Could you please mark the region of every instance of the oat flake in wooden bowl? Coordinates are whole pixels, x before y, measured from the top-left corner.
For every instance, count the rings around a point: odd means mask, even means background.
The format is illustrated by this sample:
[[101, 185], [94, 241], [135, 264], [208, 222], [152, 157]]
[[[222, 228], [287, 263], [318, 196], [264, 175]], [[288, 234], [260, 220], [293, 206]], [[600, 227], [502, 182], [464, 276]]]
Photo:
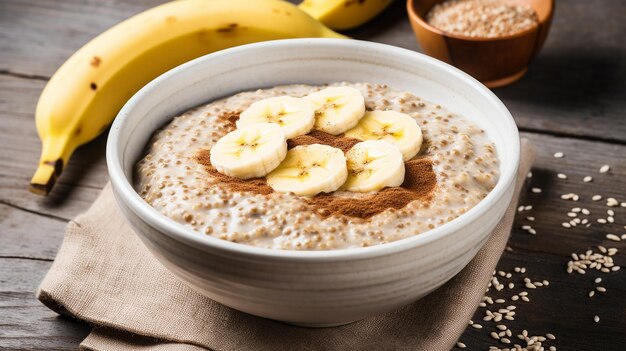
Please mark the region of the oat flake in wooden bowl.
[[513, 83], [524, 75], [531, 61], [541, 49], [548, 33], [554, 10], [554, 0], [407, 0], [407, 10], [413, 30], [423, 52], [438, 59], [455, 66], [468, 73], [490, 88], [499, 87]]
[[472, 37], [491, 38], [507, 36], [522, 32], [536, 26], [538, 22], [536, 13], [530, 6], [523, 4], [515, 4], [497, 0], [449, 0], [433, 7], [427, 16], [427, 23], [447, 33]]

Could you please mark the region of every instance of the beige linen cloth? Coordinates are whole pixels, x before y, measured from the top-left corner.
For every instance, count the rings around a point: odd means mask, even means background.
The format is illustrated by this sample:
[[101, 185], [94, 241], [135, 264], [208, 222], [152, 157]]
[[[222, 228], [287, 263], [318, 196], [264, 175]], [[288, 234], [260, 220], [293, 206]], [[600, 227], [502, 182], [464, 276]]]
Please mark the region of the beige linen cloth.
[[249, 315], [219, 304], [195, 292], [172, 275], [151, 255], [128, 225], [116, 206], [111, 189], [108, 184], [90, 209], [69, 223], [63, 244], [50, 270], [44, 279], [37, 293], [38, 299], [57, 313], [74, 317], [94, 325], [94, 331], [81, 343], [81, 348], [91, 350], [357, 350], [450, 350], [465, 329], [482, 296], [509, 237], [519, 193], [535, 154], [531, 146], [523, 139], [521, 161], [514, 198], [504, 217], [474, 259], [456, 276], [442, 287], [419, 301], [395, 311], [339, 327], [315, 329], [296, 327]]

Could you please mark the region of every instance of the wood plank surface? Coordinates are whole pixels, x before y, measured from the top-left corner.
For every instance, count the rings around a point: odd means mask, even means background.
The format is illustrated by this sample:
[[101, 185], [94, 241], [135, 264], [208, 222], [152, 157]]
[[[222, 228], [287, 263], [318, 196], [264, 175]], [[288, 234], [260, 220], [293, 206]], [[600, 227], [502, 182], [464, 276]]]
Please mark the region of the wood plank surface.
[[[553, 334], [558, 338], [545, 344], [561, 350], [622, 350], [626, 342], [626, 278], [624, 270], [608, 273], [567, 274], [565, 270], [571, 253], [581, 253], [598, 245], [619, 248], [615, 261], [620, 266], [626, 265], [626, 241], [614, 242], [606, 239], [606, 233], [626, 234], [626, 207], [613, 208], [615, 223], [600, 224], [596, 220], [607, 216], [606, 198], [611, 196], [626, 203], [626, 116], [626, 46], [622, 37], [626, 30], [626, 21], [614, 14], [626, 13], [626, 2], [610, 0], [593, 1], [569, 0], [558, 2], [552, 30], [544, 49], [531, 66], [528, 74], [517, 84], [494, 91], [512, 112], [524, 135], [539, 147], [539, 154], [528, 189], [539, 186], [541, 193], [526, 191], [520, 203], [534, 208], [518, 214], [510, 242], [511, 251], [505, 252], [497, 269], [513, 273], [513, 267], [525, 267], [528, 271], [500, 281], [515, 282], [515, 288], [487, 294], [495, 298], [506, 298], [506, 303], [487, 307], [492, 310], [511, 304], [517, 306], [515, 320], [504, 323], [513, 331], [512, 343], [521, 342], [514, 336], [526, 328], [531, 335]], [[57, 316], [34, 299], [34, 292], [58, 250], [67, 221], [85, 210], [95, 198], [108, 179], [104, 157], [106, 135], [78, 149], [50, 197], [42, 198], [31, 194], [25, 189], [39, 156], [39, 141], [34, 127], [33, 116], [36, 101], [47, 79], [64, 60], [93, 36], [121, 20], [164, 1], [154, 0], [121, 1], [117, 0], [1, 0], [0, 5], [0, 171], [0, 350], [38, 350], [75, 349], [88, 332], [89, 326]], [[388, 10], [368, 25], [347, 33], [353, 37], [419, 50], [407, 21], [403, 1], [397, 0]], [[486, 308], [479, 308], [473, 319], [482, 329], [468, 328], [460, 340], [471, 350], [487, 350], [491, 344], [503, 348], [507, 345], [490, 337], [497, 323], [482, 321]], [[563, 228], [560, 223], [570, 220], [566, 213], [574, 207], [588, 208], [591, 227]], [[522, 287], [525, 275], [535, 281], [549, 280], [550, 286], [531, 290]], [[530, 303], [510, 301], [510, 295], [529, 290]], [[608, 290], [591, 298], [586, 295], [598, 284]], [[565, 193], [577, 193], [581, 199], [576, 202], [560, 199]], [[609, 173], [601, 174], [597, 171], [604, 164], [612, 165]], [[531, 225], [538, 234], [530, 235], [523, 225]], [[566, 153], [563, 159], [555, 159], [552, 155], [559, 151]], [[600, 202], [590, 200], [595, 193], [604, 196]], [[582, 177], [593, 176], [593, 182], [583, 183]], [[569, 179], [557, 179], [557, 173], [565, 173]], [[592, 321], [595, 314], [601, 318], [599, 324]], [[597, 277], [602, 277], [602, 284], [592, 282]], [[534, 223], [526, 220], [527, 216], [535, 217]]]
[[[606, 199], [612, 196], [622, 202], [626, 201], [626, 163], [622, 161], [626, 151], [626, 146], [523, 133], [538, 148], [539, 154], [524, 193], [520, 200], [520, 205], [533, 206], [531, 210], [518, 213], [509, 243], [513, 251], [506, 251], [496, 269], [513, 273], [512, 279], [498, 277], [501, 283], [514, 282], [514, 289], [487, 293], [494, 299], [503, 298], [507, 302], [488, 306], [492, 312], [510, 305], [517, 306], [515, 321], [486, 322], [481, 319], [485, 316], [485, 308], [478, 308], [472, 320], [484, 327], [480, 330], [469, 326], [461, 339], [471, 349], [487, 349], [487, 344], [503, 348], [507, 345], [492, 339], [490, 332], [499, 332], [495, 326], [499, 324], [508, 326], [513, 332], [512, 342], [527, 345], [514, 336], [526, 329], [532, 335], [554, 334], [558, 339], [545, 346], [556, 346], [558, 350], [623, 350], [626, 341], [626, 274], [623, 269], [616, 272], [602, 273], [591, 269], [584, 275], [566, 273], [566, 267], [572, 253], [583, 253], [590, 249], [598, 253], [597, 245], [616, 248], [620, 251], [614, 257], [616, 265], [626, 266], [626, 241], [614, 242], [606, 238], [607, 233], [626, 234], [626, 207], [608, 207]], [[572, 220], [566, 214], [576, 207], [589, 209], [590, 215], [578, 215], [581, 219], [587, 217], [592, 224], [589, 228], [580, 225], [566, 230], [560, 223]], [[548, 280], [549, 286], [535, 289], [524, 288], [523, 277], [536, 281]], [[529, 292], [530, 302], [511, 301], [510, 297], [522, 291]], [[597, 222], [597, 218], [606, 218], [608, 209], [615, 211], [615, 222], [603, 224]], [[607, 288], [607, 293], [598, 293], [591, 299], [588, 294], [596, 285]], [[579, 197], [579, 201], [563, 200], [561, 195], [575, 192]], [[599, 168], [608, 163], [612, 168], [607, 174], [599, 174]], [[532, 235], [522, 229], [522, 225], [531, 225], [537, 235]], [[516, 274], [513, 267], [526, 267], [526, 274]], [[557, 160], [553, 155], [562, 151], [566, 157]], [[592, 195], [603, 195], [603, 200], [592, 201]], [[584, 176], [592, 176], [594, 181], [587, 183], [583, 182]], [[558, 172], [567, 175], [568, 179], [558, 179]], [[593, 284], [596, 277], [602, 277], [601, 284]], [[593, 319], [596, 314], [600, 317], [600, 323], [594, 323]], [[541, 189], [541, 193], [535, 193], [530, 190], [535, 187]], [[535, 221], [526, 220], [528, 216], [534, 217]]]
[[62, 63], [72, 54], [95, 36], [117, 23], [135, 14], [168, 1], [164, 0], [135, 0], [131, 1], [111, 0], [88, 1], [76, 0], [1, 0], [0, 6], [0, 71], [7, 71], [30, 76], [49, 78]]
[[91, 328], [87, 325], [71, 319], [59, 317], [36, 300], [34, 292], [37, 286], [50, 266], [51, 262], [32, 260], [0, 258], [0, 350], [64, 350], [77, 349], [78, 344], [86, 337]]
[[[626, 32], [626, 20], [612, 14], [626, 13], [626, 2], [610, 0], [569, 0], [557, 2], [556, 13], [551, 31], [543, 50], [532, 64], [529, 73], [515, 85], [495, 91], [513, 113], [519, 126], [533, 131], [548, 130], [564, 134], [602, 139], [623, 143], [626, 132], [626, 119], [622, 113], [626, 89], [626, 47], [620, 37]], [[12, 72], [20, 75], [47, 78], [75, 51], [96, 35], [112, 25], [141, 11], [164, 2], [163, 0], [136, 0], [131, 2], [106, 0], [96, 2], [76, 0], [2, 0], [0, 7], [0, 72]], [[419, 50], [407, 19], [404, 1], [398, 0], [379, 17], [365, 26], [347, 33], [354, 38], [386, 43], [414, 50]]]
[[[549, 131], [554, 133], [607, 140], [626, 144], [626, 117], [623, 112], [626, 102], [626, 46], [621, 39], [626, 31], [626, 21], [615, 13], [626, 14], [626, 1], [599, 0], [591, 2], [584, 0], [556, 1], [555, 14], [550, 33], [543, 49], [531, 65], [528, 74], [515, 84], [494, 91], [511, 111], [520, 129], [530, 131]], [[419, 50], [406, 16], [405, 1], [396, 1], [387, 11], [367, 25], [347, 33], [354, 38], [385, 43], [413, 50]]]
[[63, 218], [67, 220], [84, 211], [90, 204], [104, 184], [108, 181], [105, 159], [106, 134], [102, 135], [96, 140], [78, 149], [65, 169], [53, 193], [48, 197], [38, 197], [28, 192], [27, 186], [39, 159], [40, 145], [33, 119], [34, 110], [39, 93], [45, 83], [37, 80], [0, 75], [0, 90], [3, 96], [0, 100], [0, 136], [3, 145], [0, 153], [0, 203]]
[[570, 0], [556, 2], [554, 19], [549, 36], [542, 51], [530, 67], [528, 74], [515, 84], [495, 91], [514, 115], [519, 126], [528, 130], [540, 130], [585, 137], [592, 137], [622, 143], [626, 143], [626, 117], [623, 112], [626, 104], [626, 46], [622, 39], [626, 30], [626, 21], [615, 13], [626, 14], [626, 1], [601, 0], [597, 1]]
[[[515, 275], [513, 294], [528, 289], [521, 287], [523, 277], [527, 276], [534, 280], [548, 280], [551, 285], [530, 292], [531, 303], [511, 302], [509, 291], [489, 295], [495, 298], [506, 298], [507, 302], [501, 306], [517, 305], [515, 320], [504, 323], [517, 334], [526, 329], [533, 335], [551, 333], [557, 336], [557, 340], [549, 344], [563, 350], [619, 350], [626, 342], [626, 334], [621, 332], [626, 326], [626, 281], [623, 270], [611, 273], [567, 274], [565, 268], [572, 252], [581, 253], [598, 245], [617, 248], [621, 251], [614, 257], [617, 265], [626, 265], [626, 241], [617, 243], [605, 239], [608, 232], [623, 233], [626, 222], [626, 208], [614, 207], [616, 223], [600, 225], [595, 220], [606, 216], [606, 197], [613, 197], [626, 202], [626, 164], [619, 162], [626, 151], [626, 146], [528, 133], [524, 133], [539, 149], [539, 157], [533, 169], [533, 175], [520, 203], [533, 206], [532, 210], [518, 214], [510, 242], [512, 251], [506, 251], [497, 269], [513, 273], [513, 267], [527, 267], [526, 275]], [[10, 321], [19, 318], [10, 335], [20, 334], [21, 338], [6, 340], [0, 333], [0, 346], [10, 345], [12, 349], [46, 349], [40, 342], [44, 336], [55, 337], [65, 335], [77, 345], [80, 338], [70, 338], [76, 335], [75, 325], [62, 319], [50, 319], [53, 314], [35, 301], [32, 294], [48, 266], [48, 262], [33, 263], [29, 260], [0, 260], [0, 263], [13, 267], [17, 264], [26, 279], [16, 286], [6, 284], [0, 288], [0, 294], [10, 290], [12, 296], [18, 293], [21, 311], [8, 308], [0, 310]], [[65, 223], [59, 220], [39, 217], [7, 206], [0, 206], [0, 212], [3, 234], [0, 238], [0, 257], [37, 257], [48, 259], [53, 257], [62, 237]], [[468, 328], [461, 340], [471, 349], [487, 349], [489, 345], [505, 346], [493, 340], [489, 335], [497, 323], [481, 321], [486, 310], [479, 308], [473, 320], [483, 325], [483, 329]], [[566, 213], [573, 207], [589, 208], [593, 225], [588, 228], [565, 229], [559, 224], [569, 219]], [[598, 276], [603, 278], [602, 284], [608, 291], [591, 299], [586, 294], [594, 287], [593, 280]], [[562, 200], [560, 194], [576, 192], [581, 197], [578, 202]], [[520, 226], [531, 224], [538, 234], [530, 235]], [[603, 164], [609, 164], [613, 167], [607, 174], [597, 172]], [[589, 174], [595, 179], [590, 183], [583, 183], [581, 178]], [[595, 194], [603, 194], [604, 200], [595, 202], [590, 199]], [[565, 158], [555, 159], [552, 155], [556, 152], [565, 152]], [[528, 190], [533, 187], [540, 187], [543, 193], [535, 194]], [[561, 172], [568, 175], [568, 180], [558, 179], [556, 175]], [[13, 280], [3, 272], [0, 280], [7, 282]], [[593, 323], [593, 315], [601, 316], [601, 324]], [[535, 216], [535, 223], [524, 220], [528, 216]], [[45, 325], [57, 321], [60, 325], [53, 328]], [[32, 329], [22, 328], [23, 325], [38, 326]], [[47, 344], [58, 347], [57, 340]]]
[[0, 257], [29, 258], [47, 260], [53, 260], [61, 243], [67, 222], [66, 220], [50, 217], [43, 216], [39, 214], [29, 212], [0, 203], [0, 221], [2, 229], [0, 236]]

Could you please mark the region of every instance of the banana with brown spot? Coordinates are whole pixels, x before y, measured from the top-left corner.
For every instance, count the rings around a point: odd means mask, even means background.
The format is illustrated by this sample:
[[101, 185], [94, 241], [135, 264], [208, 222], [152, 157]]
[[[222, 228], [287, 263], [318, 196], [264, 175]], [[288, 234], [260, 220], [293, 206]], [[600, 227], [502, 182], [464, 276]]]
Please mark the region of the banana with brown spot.
[[48, 194], [73, 152], [78, 146], [94, 139], [110, 125], [119, 110], [132, 95], [151, 80], [170, 69], [195, 58], [219, 50], [248, 43], [270, 40], [301, 37], [346, 38], [321, 24], [296, 6], [284, 1], [270, 0], [178, 0], [155, 7], [126, 20], [99, 35], [76, 52], [57, 70], [43, 90], [36, 109], [36, 125], [42, 144], [42, 151], [38, 167], [30, 183], [30, 191], [40, 194]]

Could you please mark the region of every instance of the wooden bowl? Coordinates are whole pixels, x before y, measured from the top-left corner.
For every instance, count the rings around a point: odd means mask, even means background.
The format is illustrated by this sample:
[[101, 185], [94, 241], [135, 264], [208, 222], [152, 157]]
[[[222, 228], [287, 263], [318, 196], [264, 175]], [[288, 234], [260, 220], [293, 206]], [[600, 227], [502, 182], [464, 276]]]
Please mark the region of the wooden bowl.
[[523, 3], [531, 6], [537, 14], [539, 23], [528, 30], [511, 35], [494, 38], [479, 38], [463, 36], [444, 32], [428, 24], [425, 20], [426, 14], [437, 4], [445, 0], [407, 0], [407, 9], [413, 30], [423, 52], [427, 54], [457, 67], [466, 72], [490, 88], [498, 87], [510, 84], [521, 78], [526, 72], [530, 62], [540, 50], [547, 36], [553, 14], [554, 0], [508, 0], [515, 3]]

